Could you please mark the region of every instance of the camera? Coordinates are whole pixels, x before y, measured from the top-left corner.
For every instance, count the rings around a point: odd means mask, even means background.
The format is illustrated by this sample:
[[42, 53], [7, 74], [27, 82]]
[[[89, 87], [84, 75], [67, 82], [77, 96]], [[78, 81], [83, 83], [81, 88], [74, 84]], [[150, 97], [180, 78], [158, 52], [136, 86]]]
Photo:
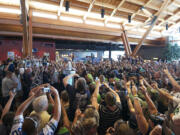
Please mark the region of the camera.
[[17, 91], [15, 87], [12, 91], [13, 93], [17, 93], [15, 92]]
[[42, 91], [45, 93], [46, 93], [50, 92], [50, 88], [49, 87], [45, 87], [45, 89], [44, 87]]
[[156, 125], [163, 125], [163, 124], [165, 120], [166, 119], [162, 117], [157, 115], [158, 116], [154, 115], [150, 115], [150, 118], [152, 122]]

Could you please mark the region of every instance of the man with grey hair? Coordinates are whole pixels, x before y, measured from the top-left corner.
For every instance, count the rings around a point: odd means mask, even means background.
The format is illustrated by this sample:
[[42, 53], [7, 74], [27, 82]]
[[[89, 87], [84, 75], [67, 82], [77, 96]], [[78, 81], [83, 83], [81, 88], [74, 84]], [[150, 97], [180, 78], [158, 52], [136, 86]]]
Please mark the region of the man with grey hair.
[[50, 115], [47, 111], [48, 105], [48, 100], [46, 95], [43, 95], [38, 97], [32, 102], [34, 103], [32, 103], [34, 111], [30, 113], [32, 114], [30, 115], [34, 115], [34, 114], [38, 115], [41, 119], [40, 125], [38, 131], [40, 131], [43, 127], [44, 129], [44, 126], [48, 123], [51, 116]]

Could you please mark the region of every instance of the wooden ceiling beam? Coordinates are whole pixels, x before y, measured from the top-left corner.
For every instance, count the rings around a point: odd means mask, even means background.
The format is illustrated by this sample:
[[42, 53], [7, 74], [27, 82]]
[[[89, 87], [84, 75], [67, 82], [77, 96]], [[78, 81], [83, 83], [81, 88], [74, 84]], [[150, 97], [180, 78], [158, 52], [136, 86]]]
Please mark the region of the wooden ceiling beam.
[[123, 5], [126, 0], [122, 0], [119, 4], [112, 12], [110, 16], [110, 17], [108, 17], [106, 18], [104, 23], [107, 24], [109, 19], [111, 19], [112, 16], [113, 17], [119, 8]]
[[60, 16], [63, 6], [64, 0], [60, 0], [60, 4], [58, 10], [58, 16]]
[[[137, 13], [138, 14], [141, 10], [141, 9], [142, 8], [138, 9], [138, 11], [132, 14], [131, 19], [133, 19]], [[148, 2], [147, 3], [142, 6], [145, 7], [150, 3], [153, 1], [152, 0], [148, 0]]]
[[174, 24], [170, 26], [169, 25], [169, 29], [173, 28], [175, 26], [179, 27], [180, 25], [180, 19], [178, 19], [175, 24]]
[[23, 27], [23, 50], [22, 48], [23, 52], [23, 56], [26, 57], [28, 56], [28, 24], [29, 26], [27, 18], [28, 14], [28, 10], [27, 6], [28, 2], [27, 0], [22, 0], [20, 1], [21, 3], [21, 16]]
[[173, 0], [172, 4], [180, 8], [180, 2], [179, 2], [175, 0]]
[[[152, 18], [150, 16], [145, 22], [146, 25]], [[160, 23], [166, 22], [166, 19], [158, 19], [162, 22]], [[168, 22], [174, 24], [176, 23], [172, 21], [171, 21]], [[158, 10], [155, 14], [155, 15], [158, 14]], [[172, 4], [173, 1], [172, 0], [170, 4]], [[159, 27], [161, 26], [159, 25], [158, 25]], [[173, 14], [174, 14], [174, 13], [173, 12]]]
[[[119, 43], [117, 42], [121, 43], [122, 41], [120, 37], [117, 37], [118, 40], [114, 41], [115, 40], [108, 40], [96, 39], [84, 38], [76, 37], [68, 36], [52, 35], [43, 34], [33, 33], [32, 36], [38, 38], [42, 38], [57, 39], [75, 40], [80, 41], [87, 41], [102, 42], [108, 43], [112, 42], [115, 43]], [[0, 35], [3, 36], [21, 36], [23, 35], [22, 32], [14, 32], [4, 31], [0, 31]], [[160, 42], [155, 40], [150, 40], [146, 39], [143, 45], [152, 46], [157, 46], [157, 43], [159, 47], [160, 46], [162, 45], [158, 43]], [[130, 37], [128, 38], [129, 42], [137, 43], [140, 40], [137, 38], [132, 38]], [[162, 46], [164, 46], [163, 44]]]
[[[146, 3], [138, 0], [126, 0], [131, 3], [140, 5], [141, 6], [145, 5]], [[161, 8], [160, 7], [156, 7], [152, 5], [148, 4], [149, 5], [146, 5], [146, 7], [157, 11]], [[167, 11], [165, 12], [169, 15], [173, 15], [173, 13], [169, 11], [167, 13]]]
[[[118, 10], [119, 11], [121, 11], [133, 14], [135, 11], [127, 8], [120, 7]], [[114, 9], [117, 7], [111, 4], [104, 3], [103, 6], [110, 9]], [[101, 7], [102, 6], [102, 2], [97, 1], [93, 4], [99, 6]], [[88, 0], [76, 0], [78, 1], [86, 3], [90, 3], [90, 1]], [[136, 14], [144, 17], [148, 17], [144, 14], [142, 13], [138, 13]], [[164, 21], [164, 19], [160, 17], [159, 16], [158, 20], [163, 21]], [[158, 8], [157, 8], [158, 10], [160, 9]], [[131, 0], [133, 1], [135, 0]], [[171, 23], [173, 23], [172, 21]]]
[[166, 7], [167, 9], [168, 3], [169, 5], [169, 0], [165, 0], [162, 5], [160, 9], [156, 15], [156, 19], [153, 21], [151, 25], [145, 33], [142, 38], [139, 42], [135, 49], [134, 50], [132, 54], [132, 56], [136, 56], [137, 53], [141, 47], [144, 41], [148, 35], [149, 34], [156, 23], [158, 18], [161, 14]]
[[[169, 17], [165, 20], [158, 24], [157, 26], [160, 26], [166, 22], [169, 22], [169, 20], [176, 16], [180, 13], [180, 9], [176, 11], [173, 13], [175, 14]], [[175, 24], [174, 22], [173, 24]]]
[[94, 4], [96, 0], [92, 0], [89, 6], [88, 11], [84, 16], [83, 19], [85, 21], [88, 15], [91, 11], [91, 9], [92, 9]]

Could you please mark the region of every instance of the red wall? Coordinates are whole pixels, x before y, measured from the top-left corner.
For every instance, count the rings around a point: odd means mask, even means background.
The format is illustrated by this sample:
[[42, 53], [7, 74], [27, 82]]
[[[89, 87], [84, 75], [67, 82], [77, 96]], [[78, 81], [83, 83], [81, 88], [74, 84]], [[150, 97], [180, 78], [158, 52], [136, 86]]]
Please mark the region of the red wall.
[[[6, 60], [7, 58], [7, 53], [10, 52], [14, 52], [15, 54], [15, 56], [22, 56], [22, 40], [12, 39], [1, 39], [0, 42], [0, 60], [3, 61], [1, 60]], [[55, 60], [55, 53], [56, 49], [55, 46], [55, 42], [51, 42], [39, 41], [33, 41], [33, 48], [37, 48], [38, 52], [33, 54], [40, 57], [43, 57], [44, 53], [45, 52], [50, 54], [50, 58], [51, 60]]]

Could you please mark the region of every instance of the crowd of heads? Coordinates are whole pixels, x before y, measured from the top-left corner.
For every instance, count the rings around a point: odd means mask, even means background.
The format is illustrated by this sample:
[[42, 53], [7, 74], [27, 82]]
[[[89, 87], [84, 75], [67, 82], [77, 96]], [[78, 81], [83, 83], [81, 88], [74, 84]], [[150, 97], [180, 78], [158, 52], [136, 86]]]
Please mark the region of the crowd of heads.
[[147, 61], [139, 57], [135, 58], [131, 57], [120, 57], [118, 61], [108, 60], [103, 60], [99, 62], [88, 61], [84, 62], [74, 62], [72, 59], [56, 61], [52, 61], [45, 57], [40, 59], [33, 57], [21, 58], [9, 59], [0, 63], [0, 134], [5, 135], [36, 135], [40, 134], [71, 135], [174, 135], [180, 135], [179, 125], [180, 126], [180, 61]]

